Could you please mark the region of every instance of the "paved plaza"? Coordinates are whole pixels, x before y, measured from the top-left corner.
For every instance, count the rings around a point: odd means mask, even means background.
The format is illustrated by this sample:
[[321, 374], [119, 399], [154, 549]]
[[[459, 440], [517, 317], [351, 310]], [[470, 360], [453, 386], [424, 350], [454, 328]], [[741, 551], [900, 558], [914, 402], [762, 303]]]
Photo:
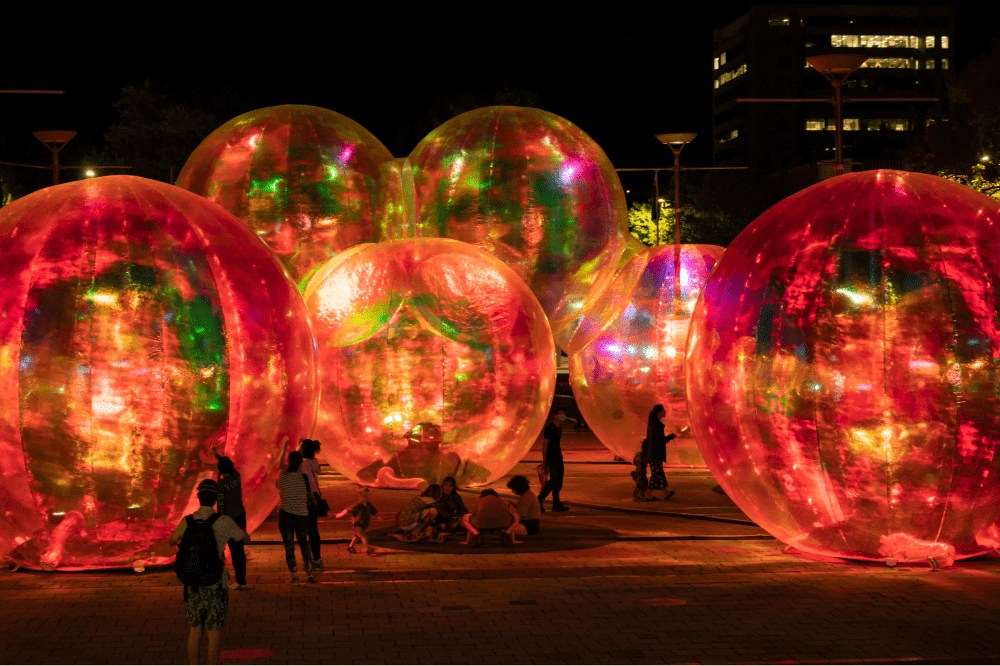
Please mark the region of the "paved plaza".
[[[927, 565], [888, 566], [805, 556], [791, 551], [758, 528], [728, 500], [705, 469], [667, 469], [676, 496], [667, 502], [635, 503], [631, 499], [630, 465], [618, 464], [590, 433], [565, 433], [567, 468], [563, 500], [573, 508], [566, 514], [545, 513], [541, 524], [566, 535], [565, 548], [543, 553], [514, 548], [435, 553], [396, 549], [394, 540], [380, 539], [375, 557], [347, 554], [350, 523], [329, 518], [321, 520], [326, 569], [314, 583], [290, 587], [274, 513], [253, 535], [247, 591], [231, 593], [229, 621], [223, 632], [223, 663], [896, 663], [1000, 663], [1000, 558], [980, 557], [934, 572]], [[31, 571], [0, 572], [0, 660], [5, 663], [186, 663], [186, 637], [181, 588], [172, 569], [53, 575]], [[373, 528], [390, 527], [394, 512], [414, 493], [375, 489], [370, 496], [381, 517]], [[353, 502], [354, 487], [341, 476], [329, 471], [322, 478], [323, 493], [335, 511]], [[523, 473], [537, 485], [534, 469], [541, 457], [537, 447], [510, 474]], [[609, 531], [618, 535], [586, 549], [572, 535]], [[493, 486], [506, 494], [505, 479]]]

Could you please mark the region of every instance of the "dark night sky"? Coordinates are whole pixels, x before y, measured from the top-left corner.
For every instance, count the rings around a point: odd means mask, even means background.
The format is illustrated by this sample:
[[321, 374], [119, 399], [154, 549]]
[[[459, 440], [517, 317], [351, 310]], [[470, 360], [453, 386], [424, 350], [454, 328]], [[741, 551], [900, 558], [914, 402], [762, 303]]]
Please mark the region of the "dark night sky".
[[[104, 129], [118, 118], [112, 106], [125, 83], [140, 83], [146, 78], [170, 83], [179, 90], [232, 86], [261, 106], [288, 103], [312, 104], [336, 110], [364, 125], [400, 156], [412, 149], [393, 145], [398, 124], [415, 121], [438, 96], [464, 92], [490, 93], [506, 84], [536, 92], [539, 106], [572, 120], [600, 143], [617, 167], [665, 165], [673, 161], [653, 135], [660, 132], [697, 131], [701, 136], [685, 152], [686, 165], [710, 165], [711, 31], [742, 15], [749, 5], [699, 1], [677, 10], [678, 2], [636, 5], [608, 3], [599, 10], [559, 5], [560, 9], [540, 10], [523, 5], [494, 5], [495, 16], [485, 15], [487, 5], [460, 5], [399, 13], [380, 3], [378, 13], [343, 12], [341, 3], [330, 3], [324, 9], [276, 3], [255, 10], [233, 9], [229, 17], [205, 15], [201, 7], [164, 4], [164, 14], [123, 27], [78, 5], [56, 7], [49, 15], [58, 17], [58, 29], [7, 26], [0, 44], [0, 88], [56, 88], [68, 91], [65, 96], [1, 96], [3, 134], [41, 129], [75, 129], [81, 133], [64, 152], [64, 163], [73, 163], [88, 145], [99, 145]], [[977, 2], [956, 5], [956, 57], [959, 67], [979, 53], [997, 28], [1000, 10]], [[47, 152], [39, 143], [37, 160], [48, 161]]]

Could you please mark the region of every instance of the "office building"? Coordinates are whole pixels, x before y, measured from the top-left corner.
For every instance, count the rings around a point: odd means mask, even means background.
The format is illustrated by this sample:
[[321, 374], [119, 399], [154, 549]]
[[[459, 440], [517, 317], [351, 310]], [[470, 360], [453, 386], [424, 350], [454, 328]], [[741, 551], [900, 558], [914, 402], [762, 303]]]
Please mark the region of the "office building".
[[759, 176], [790, 171], [834, 158], [834, 105], [823, 102], [738, 102], [737, 98], [807, 98], [832, 97], [833, 86], [807, 64], [807, 57], [837, 53], [855, 53], [870, 56], [863, 67], [853, 74], [842, 90], [846, 98], [937, 97], [939, 102], [851, 102], [843, 105], [844, 157], [854, 162], [854, 169], [901, 166], [900, 153], [907, 148], [907, 141], [931, 122], [940, 122], [948, 116], [946, 81], [954, 74], [953, 8], [947, 6], [826, 5], [766, 4], [752, 6], [747, 14], [713, 33], [712, 70], [714, 163], [720, 166], [747, 166]]

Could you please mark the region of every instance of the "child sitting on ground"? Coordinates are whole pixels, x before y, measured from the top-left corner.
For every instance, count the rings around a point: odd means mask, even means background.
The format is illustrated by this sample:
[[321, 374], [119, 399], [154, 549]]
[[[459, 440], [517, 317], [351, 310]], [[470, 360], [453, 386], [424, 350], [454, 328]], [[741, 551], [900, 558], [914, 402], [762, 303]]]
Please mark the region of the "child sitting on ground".
[[358, 502], [352, 506], [344, 509], [336, 515], [336, 518], [342, 518], [348, 514], [351, 515], [354, 532], [354, 536], [347, 548], [349, 553], [356, 553], [355, 545], [359, 540], [368, 555], [374, 555], [374, 550], [369, 544], [367, 532], [372, 516], [377, 515], [377, 509], [368, 501], [368, 487], [361, 487], [358, 491]]

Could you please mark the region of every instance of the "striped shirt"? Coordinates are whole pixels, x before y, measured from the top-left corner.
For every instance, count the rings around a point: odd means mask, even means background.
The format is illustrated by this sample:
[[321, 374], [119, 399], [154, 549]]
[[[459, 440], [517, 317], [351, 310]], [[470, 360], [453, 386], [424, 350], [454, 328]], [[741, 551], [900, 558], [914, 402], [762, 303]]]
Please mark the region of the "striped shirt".
[[308, 516], [307, 487], [307, 480], [303, 474], [298, 471], [294, 472], [280, 471], [278, 481], [281, 509], [287, 513], [295, 515]]

